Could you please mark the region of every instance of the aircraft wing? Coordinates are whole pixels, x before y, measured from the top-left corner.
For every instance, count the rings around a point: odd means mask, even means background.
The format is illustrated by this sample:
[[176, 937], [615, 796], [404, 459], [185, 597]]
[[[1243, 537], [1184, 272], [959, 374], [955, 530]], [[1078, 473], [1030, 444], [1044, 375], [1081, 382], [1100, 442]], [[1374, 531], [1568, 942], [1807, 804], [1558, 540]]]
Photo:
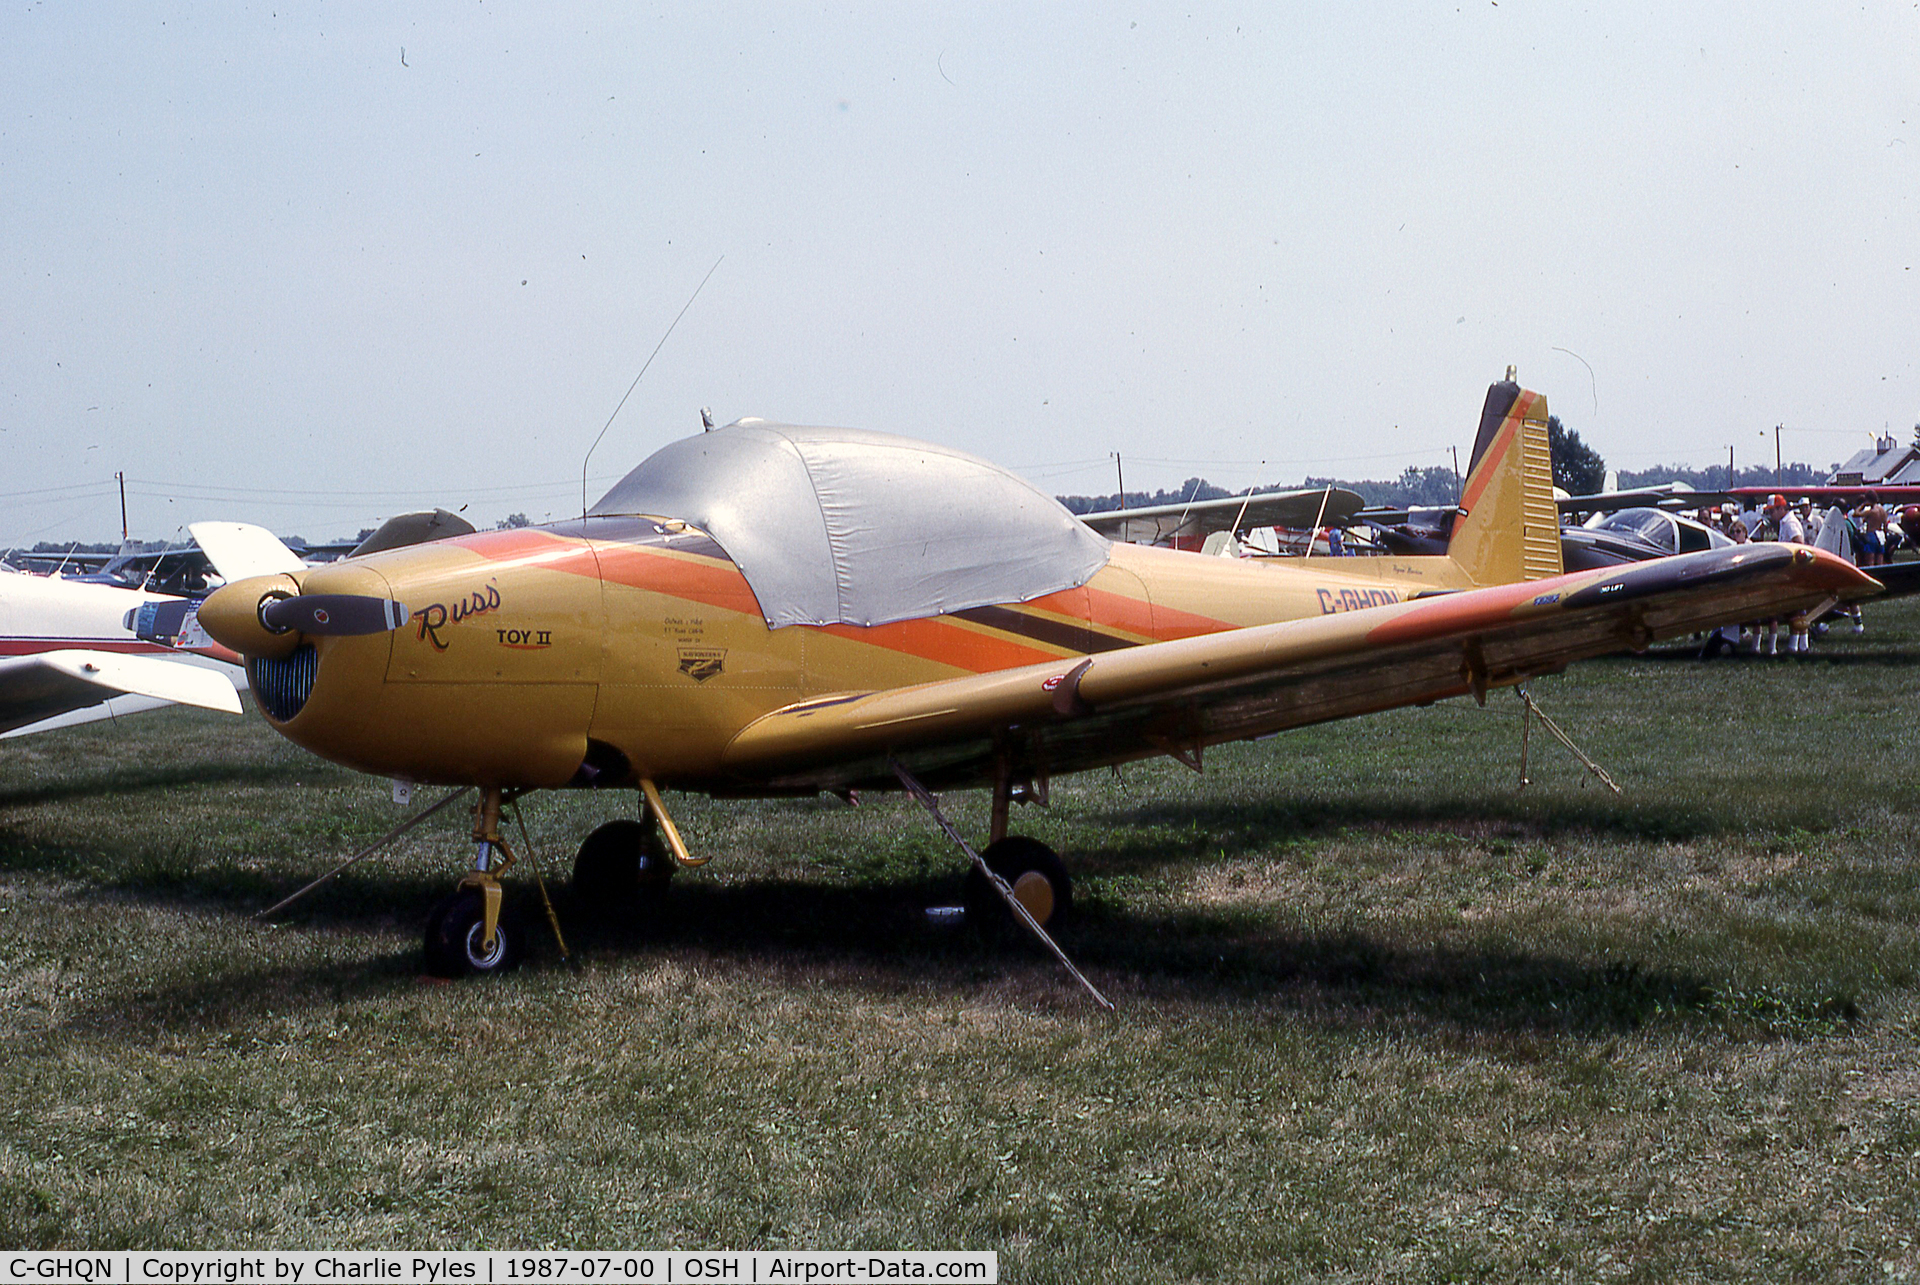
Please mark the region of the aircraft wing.
[[164, 702], [184, 703], [239, 714], [241, 707], [233, 683], [221, 672], [162, 658], [90, 650], [68, 649], [0, 659], [0, 734], [128, 695]]
[[1902, 597], [1920, 593], [1920, 562], [1910, 562], [1874, 566], [1866, 572], [1884, 585], [1887, 598]]
[[1434, 596], [1396, 605], [1235, 630], [888, 691], [840, 694], [803, 701], [766, 715], [740, 732], [726, 752], [727, 767], [753, 786], [797, 789], [882, 788], [894, 783], [887, 759], [895, 756], [935, 789], [991, 781], [997, 754], [1011, 750], [1021, 771], [1042, 776], [1169, 753], [1196, 763], [1204, 746], [1511, 685], [1584, 659], [1735, 621], [1783, 615], [1876, 592], [1879, 585], [1844, 561], [1804, 546], [1762, 544], [1726, 548], [1519, 584]]
[[119, 555], [108, 553], [27, 553], [18, 551], [9, 554], [8, 561], [20, 568], [41, 574], [70, 571], [75, 572], [96, 572]]
[[254, 524], [218, 521], [204, 521], [190, 524], [188, 529], [199, 548], [222, 578], [229, 582], [253, 576], [302, 570], [305, 563], [271, 532]]
[[1081, 522], [1116, 541], [1136, 543], [1163, 543], [1176, 536], [1202, 538], [1217, 531], [1275, 526], [1298, 528], [1347, 525], [1366, 503], [1357, 493], [1339, 488], [1327, 487], [1123, 510], [1117, 510], [1081, 515]]
[[1697, 491], [1680, 484], [1669, 483], [1651, 487], [1558, 498], [1555, 505], [1561, 514], [1575, 514], [1616, 511], [1628, 508], [1659, 508], [1675, 511], [1694, 510], [1705, 507], [1717, 507], [1733, 497], [1726, 491]]

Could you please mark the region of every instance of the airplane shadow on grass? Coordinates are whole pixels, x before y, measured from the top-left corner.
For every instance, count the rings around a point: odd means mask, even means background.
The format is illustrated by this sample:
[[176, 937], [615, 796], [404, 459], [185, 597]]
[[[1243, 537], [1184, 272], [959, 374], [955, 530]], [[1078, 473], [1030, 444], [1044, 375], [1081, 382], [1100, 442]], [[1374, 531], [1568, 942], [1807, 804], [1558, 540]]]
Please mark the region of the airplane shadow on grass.
[[154, 764], [129, 764], [30, 785], [0, 787], [0, 809], [60, 802], [72, 799], [90, 799], [201, 786], [234, 785], [283, 785], [314, 780], [315, 770], [311, 763], [237, 762], [178, 765]]
[[1636, 799], [1623, 802], [1595, 787], [1582, 799], [1547, 793], [1464, 796], [1453, 800], [1272, 797], [1244, 800], [1208, 798], [1163, 799], [1105, 811], [1087, 810], [1079, 820], [1104, 834], [1100, 850], [1087, 856], [1100, 870], [1141, 870], [1173, 862], [1270, 851], [1278, 844], [1297, 838], [1328, 838], [1344, 832], [1406, 829], [1490, 837], [1535, 838], [1560, 833], [1591, 834], [1617, 840], [1684, 841], [1722, 832], [1726, 824], [1702, 808], [1663, 806]]
[[[1750, 1015], [1708, 981], [1683, 971], [1625, 963], [1592, 963], [1556, 953], [1405, 941], [1361, 929], [1319, 932], [1290, 927], [1284, 914], [1259, 916], [1200, 907], [1142, 911], [1097, 902], [1062, 932], [1063, 947], [1123, 1008], [1160, 1005], [1291, 1010], [1332, 1024], [1397, 1016], [1479, 1033], [1618, 1033], [1659, 1021], [1711, 1026]], [[958, 880], [917, 880], [852, 887], [772, 879], [730, 885], [678, 880], [663, 904], [610, 917], [581, 914], [563, 894], [555, 899], [575, 955], [592, 971], [663, 958], [737, 972], [744, 986], [808, 987], [918, 995], [1014, 988], [1022, 1005], [1044, 996], [1067, 1008], [1083, 1001], [1075, 985], [1035, 943], [998, 917], [957, 928], [933, 928], [923, 908], [955, 900]], [[421, 982], [417, 951], [375, 949], [364, 960], [305, 964], [273, 962], [125, 994], [71, 1019], [76, 1028], [146, 1040], [154, 1029], [245, 1023], [259, 1015], [416, 993]], [[523, 887], [509, 916], [532, 945], [535, 974], [562, 967], [537, 900]], [[1795, 1025], [1851, 1019], [1854, 1001], [1841, 997], [1798, 1002], [1773, 1017]], [[427, 887], [410, 880], [391, 885], [378, 913], [386, 930], [412, 917], [400, 909], [413, 902], [424, 915]], [[345, 924], [373, 917], [372, 902], [356, 896], [305, 910], [306, 925]], [[510, 977], [456, 982], [454, 995], [517, 986]]]

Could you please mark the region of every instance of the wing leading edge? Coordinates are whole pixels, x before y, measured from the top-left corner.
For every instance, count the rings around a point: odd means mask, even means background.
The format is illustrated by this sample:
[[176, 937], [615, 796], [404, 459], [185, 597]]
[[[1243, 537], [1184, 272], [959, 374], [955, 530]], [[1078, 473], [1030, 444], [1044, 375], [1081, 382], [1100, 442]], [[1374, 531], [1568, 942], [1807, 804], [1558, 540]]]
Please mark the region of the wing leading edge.
[[[0, 736], [64, 714], [103, 704], [115, 698], [131, 695], [157, 703], [176, 702], [237, 714], [242, 711], [234, 684], [221, 672], [173, 660], [80, 649], [68, 649], [0, 659]], [[141, 709], [156, 707], [143, 702]]]
[[846, 693], [799, 702], [758, 719], [733, 739], [725, 764], [746, 788], [885, 788], [894, 782], [886, 759], [897, 757], [931, 785], [947, 788], [985, 783], [1009, 754], [1020, 772], [1046, 776], [1163, 754], [1192, 755], [1208, 745], [1511, 685], [1585, 659], [1735, 621], [1785, 615], [1878, 592], [1878, 584], [1843, 560], [1805, 546], [1747, 545], [1346, 613], [1260, 626], [882, 692]]

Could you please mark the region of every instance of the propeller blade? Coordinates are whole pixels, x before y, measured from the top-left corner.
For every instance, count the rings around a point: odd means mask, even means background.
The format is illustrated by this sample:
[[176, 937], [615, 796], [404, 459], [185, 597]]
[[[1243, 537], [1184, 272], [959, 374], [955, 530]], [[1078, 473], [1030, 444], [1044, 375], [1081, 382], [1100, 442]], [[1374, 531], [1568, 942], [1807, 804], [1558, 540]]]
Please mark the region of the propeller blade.
[[296, 631], [304, 634], [342, 636], [375, 634], [399, 628], [409, 620], [410, 612], [404, 605], [391, 599], [345, 594], [303, 594], [290, 597], [269, 599], [260, 605], [259, 614], [262, 624], [276, 632]]

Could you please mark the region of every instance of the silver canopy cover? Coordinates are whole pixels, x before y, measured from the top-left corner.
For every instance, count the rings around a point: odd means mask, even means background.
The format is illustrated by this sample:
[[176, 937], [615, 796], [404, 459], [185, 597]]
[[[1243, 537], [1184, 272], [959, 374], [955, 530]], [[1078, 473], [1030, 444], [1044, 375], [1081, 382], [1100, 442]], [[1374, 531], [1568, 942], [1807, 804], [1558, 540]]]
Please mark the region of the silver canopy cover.
[[1024, 601], [1083, 584], [1107, 561], [1111, 546], [1052, 498], [1003, 468], [950, 448], [884, 433], [745, 420], [662, 447], [613, 487], [590, 511], [589, 516], [638, 515], [680, 519], [712, 536], [734, 561], [752, 588], [770, 628], [798, 624], [874, 625], [1000, 603]]

